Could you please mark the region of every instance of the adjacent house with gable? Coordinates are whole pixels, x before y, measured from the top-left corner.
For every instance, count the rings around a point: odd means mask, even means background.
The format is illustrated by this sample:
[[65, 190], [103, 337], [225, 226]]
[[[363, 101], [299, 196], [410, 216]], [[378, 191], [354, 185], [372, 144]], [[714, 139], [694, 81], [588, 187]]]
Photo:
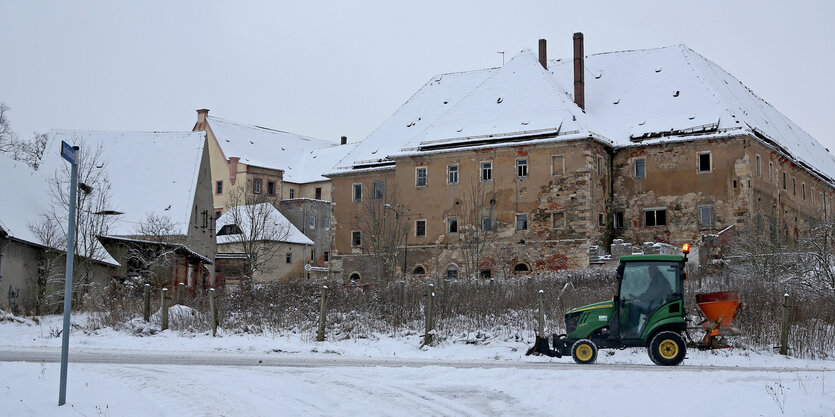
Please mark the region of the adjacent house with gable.
[[397, 265], [403, 274], [457, 277], [460, 273], [485, 277], [583, 267], [594, 261], [592, 254], [618, 240], [637, 245], [649, 241], [679, 245], [731, 227], [743, 227], [758, 215], [770, 215], [791, 238], [809, 222], [831, 216], [835, 182], [835, 157], [817, 141], [717, 65], [683, 45], [653, 49], [584, 55], [583, 34], [574, 34], [574, 57], [567, 59], [547, 60], [545, 40], [540, 40], [539, 56], [525, 49], [501, 68], [435, 75], [331, 171], [334, 208], [333, 271], [345, 279], [374, 280], [386, 277], [371, 277], [372, 235], [363, 225], [371, 202], [390, 212], [406, 227], [405, 240], [398, 242]]

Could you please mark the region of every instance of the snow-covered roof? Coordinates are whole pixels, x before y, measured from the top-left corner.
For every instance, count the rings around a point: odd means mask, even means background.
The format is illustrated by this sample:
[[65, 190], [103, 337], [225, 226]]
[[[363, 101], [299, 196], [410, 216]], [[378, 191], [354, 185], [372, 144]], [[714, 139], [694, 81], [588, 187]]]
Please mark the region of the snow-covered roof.
[[49, 133], [50, 140], [39, 171], [51, 178], [55, 172], [69, 170], [69, 164], [61, 158], [57, 151], [62, 140], [80, 147], [82, 161], [98, 153], [98, 164], [92, 169], [104, 171], [103, 175], [109, 182], [110, 202], [108, 209], [122, 214], [117, 215], [109, 233], [115, 236], [134, 236], [138, 226], [151, 214], [168, 217], [175, 225], [175, 233], [186, 235], [205, 143], [205, 132], [113, 132], [70, 130], [54, 130]]
[[23, 163], [15, 161], [4, 154], [0, 153], [0, 175], [3, 179], [0, 183], [0, 195], [2, 199], [0, 206], [0, 228], [13, 238], [40, 245], [42, 241], [30, 230], [29, 226], [39, 223], [41, 214], [50, 206], [50, 196], [49, 189], [43, 177]]
[[[308, 245], [313, 245], [314, 242], [297, 229], [282, 213], [271, 204], [267, 203], [261, 203], [256, 205], [240, 206], [229, 208], [216, 222], [217, 244], [237, 243], [241, 241], [241, 235], [247, 240], [252, 240], [252, 236], [257, 240], [272, 240], [280, 242]], [[236, 218], [238, 219], [237, 224], [241, 234], [219, 234], [224, 226], [236, 224]]]
[[242, 163], [260, 167], [283, 170], [285, 181], [299, 183], [322, 181], [328, 180], [320, 175], [329, 171], [337, 161], [354, 147], [340, 146], [335, 143], [274, 129], [234, 122], [208, 115], [207, 120], [226, 158], [238, 157]]
[[544, 70], [530, 51], [524, 50], [500, 68], [435, 76], [338, 164], [332, 174], [391, 163], [386, 158], [429, 152], [445, 147], [475, 146], [486, 141], [500, 141], [504, 138], [537, 137], [585, 134], [617, 147], [676, 140], [727, 136], [731, 134], [752, 134], [835, 184], [835, 157], [817, 141], [719, 66], [683, 45], [662, 48], [597, 54], [585, 57], [585, 113], [573, 101], [573, 59], [550, 60], [548, 71]]

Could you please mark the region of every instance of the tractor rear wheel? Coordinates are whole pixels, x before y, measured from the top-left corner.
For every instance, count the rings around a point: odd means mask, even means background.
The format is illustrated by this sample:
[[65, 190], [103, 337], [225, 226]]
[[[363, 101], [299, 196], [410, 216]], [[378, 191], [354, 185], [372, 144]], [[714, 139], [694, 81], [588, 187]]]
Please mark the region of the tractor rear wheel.
[[587, 339], [581, 339], [574, 343], [571, 350], [572, 357], [575, 362], [579, 364], [590, 364], [595, 362], [597, 358], [598, 349], [595, 343]]
[[680, 334], [672, 331], [662, 331], [653, 337], [648, 347], [648, 355], [655, 364], [663, 366], [674, 366], [679, 364], [684, 360], [686, 353], [686, 347], [685, 342]]

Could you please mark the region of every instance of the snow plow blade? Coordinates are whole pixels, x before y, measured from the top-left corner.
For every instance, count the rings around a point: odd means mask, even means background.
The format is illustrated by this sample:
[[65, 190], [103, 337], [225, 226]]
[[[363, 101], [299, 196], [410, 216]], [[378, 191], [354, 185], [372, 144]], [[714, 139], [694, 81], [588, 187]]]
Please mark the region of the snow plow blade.
[[[561, 352], [557, 350], [552, 350], [549, 346], [549, 338], [544, 338], [537, 336], [534, 344], [526, 353], [526, 357], [533, 354], [538, 355], [545, 355], [551, 357], [561, 358], [563, 356]], [[556, 339], [557, 335], [553, 335], [552, 338]]]

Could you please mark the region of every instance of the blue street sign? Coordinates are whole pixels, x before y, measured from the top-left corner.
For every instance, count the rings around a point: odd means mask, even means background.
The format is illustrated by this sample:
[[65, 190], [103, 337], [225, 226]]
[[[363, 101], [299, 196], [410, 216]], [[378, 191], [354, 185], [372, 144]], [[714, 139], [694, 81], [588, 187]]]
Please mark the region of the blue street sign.
[[76, 164], [76, 157], [77, 153], [75, 149], [70, 145], [62, 140], [61, 151], [61, 156], [66, 160], [72, 164]]

